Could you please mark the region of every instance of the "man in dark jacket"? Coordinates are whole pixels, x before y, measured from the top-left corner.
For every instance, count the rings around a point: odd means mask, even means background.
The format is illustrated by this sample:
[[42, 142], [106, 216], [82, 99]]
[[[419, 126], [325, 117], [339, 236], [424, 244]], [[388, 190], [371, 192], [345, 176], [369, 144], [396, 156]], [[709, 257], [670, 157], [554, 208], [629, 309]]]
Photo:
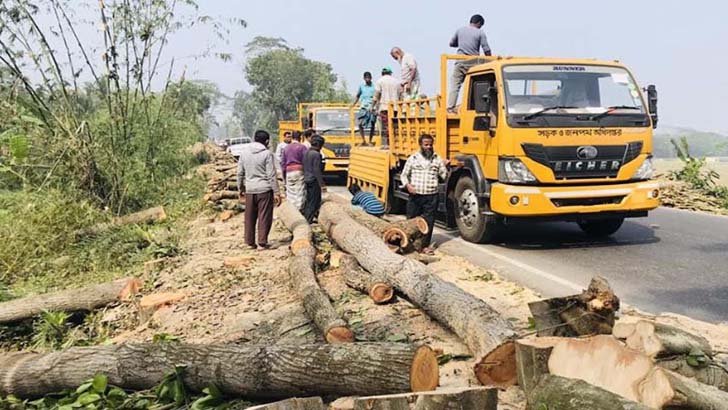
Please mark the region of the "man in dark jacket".
[[306, 187], [305, 200], [302, 212], [307, 221], [311, 223], [317, 218], [321, 204], [322, 192], [326, 192], [326, 188], [323, 180], [321, 149], [325, 142], [324, 138], [318, 135], [311, 136], [311, 146], [304, 156], [303, 163], [305, 189]]
[[[254, 135], [254, 142], [250, 143], [241, 154], [238, 165], [237, 182], [241, 200], [246, 205], [245, 214], [245, 241], [250, 249], [269, 249], [268, 237], [272, 226], [274, 207], [279, 205], [281, 200], [277, 179], [276, 167], [274, 155], [269, 149], [270, 134], [263, 130], [257, 130]], [[258, 236], [256, 248], [256, 224]]]

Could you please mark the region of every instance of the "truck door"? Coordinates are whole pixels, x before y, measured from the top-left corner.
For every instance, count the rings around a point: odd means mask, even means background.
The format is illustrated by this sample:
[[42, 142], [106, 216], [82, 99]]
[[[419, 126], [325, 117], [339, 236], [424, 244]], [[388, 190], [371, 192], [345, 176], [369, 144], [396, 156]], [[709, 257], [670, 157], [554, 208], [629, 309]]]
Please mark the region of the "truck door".
[[[461, 137], [460, 154], [468, 154], [476, 156], [482, 167], [485, 163], [485, 157], [489, 147], [494, 139], [498, 120], [498, 100], [495, 86], [496, 78], [494, 72], [487, 72], [470, 75], [466, 80], [466, 85], [464, 102], [467, 109], [461, 111], [460, 132]], [[486, 118], [489, 123], [485, 128]]]

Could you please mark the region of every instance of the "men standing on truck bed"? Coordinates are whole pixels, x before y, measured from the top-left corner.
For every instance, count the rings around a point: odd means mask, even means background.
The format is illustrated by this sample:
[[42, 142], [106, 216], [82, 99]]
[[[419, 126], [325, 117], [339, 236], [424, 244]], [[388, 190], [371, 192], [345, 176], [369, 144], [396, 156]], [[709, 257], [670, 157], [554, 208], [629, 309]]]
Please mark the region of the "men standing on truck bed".
[[305, 195], [305, 189], [303, 167], [303, 159], [307, 149], [301, 142], [302, 135], [300, 131], [294, 131], [292, 141], [285, 149], [282, 154], [281, 164], [283, 179], [285, 183], [287, 200], [297, 209], [300, 211], [303, 206]]
[[430, 246], [437, 208], [438, 200], [438, 189], [440, 182], [444, 182], [448, 175], [447, 167], [448, 161], [444, 161], [435, 153], [433, 148], [434, 138], [427, 134], [422, 134], [419, 138], [420, 150], [411, 155], [407, 160], [401, 174], [401, 181], [410, 195], [406, 210], [407, 218], [422, 217], [427, 221], [429, 230], [425, 238], [423, 253], [432, 253]]
[[250, 249], [256, 249], [256, 224], [257, 226], [257, 249], [261, 250], [270, 248], [268, 238], [272, 225], [274, 207], [279, 205], [281, 200], [279, 192], [274, 154], [269, 150], [270, 134], [263, 130], [257, 130], [254, 135], [254, 142], [250, 143], [241, 153], [238, 165], [237, 178], [237, 184], [241, 199], [246, 204], [245, 215], [245, 241]]
[[311, 146], [306, 152], [303, 159], [304, 175], [304, 181], [306, 189], [305, 196], [305, 200], [302, 213], [308, 222], [312, 223], [318, 216], [321, 204], [322, 192], [326, 191], [323, 179], [323, 174], [322, 159], [320, 151], [325, 142], [324, 138], [316, 134], [311, 137]]
[[360, 85], [353, 103], [352, 106], [356, 105], [358, 101], [361, 104], [360, 109], [356, 115], [362, 140], [362, 146], [366, 146], [367, 144], [365, 137], [365, 129], [369, 127], [369, 144], [374, 145], [373, 138], [376, 121], [376, 116], [372, 111], [372, 104], [375, 92], [375, 87], [372, 81], [372, 74], [368, 71], [363, 74], [364, 84]]
[[403, 97], [405, 99], [416, 99], [419, 97], [420, 77], [417, 63], [415, 58], [412, 54], [404, 52], [400, 47], [393, 47], [389, 54], [400, 63], [400, 79], [402, 87]]
[[[476, 14], [471, 17], [469, 26], [465, 26], [458, 29], [450, 42], [450, 47], [458, 47], [457, 53], [461, 55], [476, 56], [480, 56], [480, 49], [487, 56], [491, 56], [491, 50], [485, 33], [482, 29], [485, 21], [481, 15]], [[452, 73], [450, 89], [448, 97], [448, 112], [454, 113], [459, 92], [469, 68], [478, 63], [476, 58], [472, 60], [461, 60], [456, 62]]]
[[[388, 103], [393, 102], [400, 101], [401, 90], [400, 81], [392, 76], [392, 69], [389, 67], [384, 67], [381, 72], [382, 77], [376, 81], [375, 89], [375, 93], [372, 105], [372, 110], [377, 112], [381, 118], [382, 142], [381, 141], [382, 148], [388, 148]], [[394, 114], [396, 117], [396, 110]]]

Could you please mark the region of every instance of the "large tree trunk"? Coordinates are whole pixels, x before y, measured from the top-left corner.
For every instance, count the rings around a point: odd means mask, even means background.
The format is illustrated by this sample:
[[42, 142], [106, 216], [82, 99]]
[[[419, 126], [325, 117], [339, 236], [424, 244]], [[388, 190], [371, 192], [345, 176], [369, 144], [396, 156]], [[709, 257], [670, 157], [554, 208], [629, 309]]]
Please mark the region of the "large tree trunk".
[[266, 404], [250, 407], [245, 410], [326, 410], [326, 407], [320, 397], [307, 397], [305, 398], [293, 398]]
[[316, 251], [311, 242], [312, 233], [309, 225], [300, 212], [288, 202], [284, 202], [278, 209], [278, 215], [285, 225], [293, 234], [291, 249], [293, 256], [289, 263], [290, 284], [301, 298], [307, 314], [322, 332], [329, 343], [342, 343], [354, 341], [353, 333], [347, 326], [346, 322], [339, 317], [327, 296], [317, 283], [314, 271]]
[[110, 384], [126, 389], [135, 390], [149, 389], [157, 384], [176, 366], [186, 366], [183, 376], [184, 384], [193, 391], [200, 391], [212, 383], [225, 394], [255, 399], [286, 398], [315, 395], [372, 395], [389, 393], [432, 390], [438, 385], [438, 367], [435, 354], [429, 347], [395, 343], [322, 344], [310, 345], [191, 345], [179, 343], [154, 344], [145, 343], [72, 348], [67, 350], [48, 353], [13, 353], [0, 355], [0, 395], [13, 394], [20, 397], [37, 397], [53, 392], [76, 388], [95, 375], [101, 373], [107, 376]]
[[475, 373], [479, 381], [486, 385], [508, 386], [515, 383], [516, 376], [513, 340], [516, 336], [516, 332], [508, 321], [486, 303], [451, 283], [441, 279], [429, 270], [425, 265], [394, 253], [373, 233], [352, 220], [336, 203], [327, 201], [322, 205], [319, 221], [331, 237], [341, 248], [355, 257], [362, 267], [368, 271], [380, 274], [401, 293], [424, 310], [432, 317], [449, 328], [462, 339], [476, 359]]
[[418, 217], [402, 221], [392, 222], [371, 215], [361, 210], [353, 208], [349, 202], [341, 196], [333, 195], [326, 199], [337, 203], [345, 210], [350, 217], [373, 232], [385, 242], [390, 249], [396, 252], [405, 253], [413, 251], [421, 251], [423, 247], [419, 239], [423, 238], [429, 231], [429, 226], [424, 218]]
[[614, 338], [605, 334], [582, 339], [549, 337], [520, 340], [516, 342], [516, 355], [518, 362], [519, 380], [524, 380], [523, 387], [529, 397], [542, 376], [546, 374], [581, 380], [630, 400], [641, 403], [652, 408], [660, 408], [674, 406], [682, 406], [689, 409], [704, 410], [728, 409], [728, 394], [714, 387], [703, 384], [664, 369], [656, 365], [650, 357], [626, 347]]
[[704, 337], [690, 333], [672, 326], [641, 320], [635, 323], [618, 323], [615, 327], [613, 332], [614, 336], [625, 340], [626, 345], [651, 357], [658, 357], [694, 354], [698, 351], [712, 358], [713, 353], [709, 342]]
[[566, 337], [585, 336], [599, 334], [611, 334], [615, 313], [619, 308], [620, 301], [611, 288], [606, 279], [597, 276], [592, 279], [588, 288], [579, 294], [570, 296], [553, 298], [529, 303], [529, 308], [535, 321], [537, 331], [539, 336], [559, 336]]
[[31, 318], [45, 311], [90, 311], [124, 299], [139, 291], [142, 285], [141, 280], [134, 278], [127, 278], [79, 289], [69, 289], [57, 292], [22, 298], [0, 303], [0, 323], [13, 322]]
[[340, 258], [340, 266], [343, 272], [343, 276], [347, 285], [352, 288], [367, 294], [375, 303], [380, 304], [391, 301], [394, 295], [394, 291], [391, 285], [387, 283], [385, 278], [381, 275], [377, 274], [371, 274], [363, 270], [354, 257], [345, 253]]
[[713, 363], [701, 364], [697, 366], [691, 366], [687, 361], [685, 357], [680, 357], [667, 360], [658, 360], [656, 365], [689, 378], [693, 378], [697, 381], [701, 383], [714, 386], [723, 391], [728, 391], [728, 371], [720, 365]]
[[571, 410], [649, 410], [650, 408], [642, 404], [628, 400], [618, 395], [580, 380], [576, 380], [547, 374], [537, 380], [538, 382], [531, 391], [527, 398], [527, 410], [542, 410], [546, 409]]
[[383, 395], [379, 396], [359, 397], [354, 400], [353, 410], [496, 410], [498, 401], [496, 389], [481, 387], [469, 387], [465, 388], [453, 388], [417, 393]]

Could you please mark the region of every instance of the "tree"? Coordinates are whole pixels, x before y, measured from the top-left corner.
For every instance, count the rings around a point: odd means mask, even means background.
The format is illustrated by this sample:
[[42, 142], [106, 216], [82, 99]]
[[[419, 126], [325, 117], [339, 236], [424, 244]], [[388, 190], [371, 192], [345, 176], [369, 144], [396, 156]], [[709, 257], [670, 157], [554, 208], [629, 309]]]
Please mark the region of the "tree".
[[240, 91], [235, 94], [233, 105], [233, 116], [236, 119], [243, 134], [248, 136], [252, 136], [255, 130], [259, 128], [273, 130], [277, 128], [277, 124], [274, 116], [271, 111], [266, 109], [264, 105], [251, 94], [244, 91]]
[[[295, 120], [298, 102], [329, 102], [348, 101], [350, 97], [343, 87], [343, 82], [337, 86], [338, 79], [330, 64], [310, 59], [304, 56], [303, 49], [290, 47], [284, 39], [279, 38], [257, 37], [245, 46], [248, 57], [245, 69], [246, 80], [254, 88], [250, 94], [240, 94], [236, 101], [236, 117], [243, 122], [266, 117], [267, 127], [271, 129], [277, 129], [277, 120]], [[247, 130], [256, 126], [242, 123], [242, 127]], [[245, 114], [237, 111], [237, 108], [249, 110]], [[265, 114], [252, 114], [259, 109]]]

